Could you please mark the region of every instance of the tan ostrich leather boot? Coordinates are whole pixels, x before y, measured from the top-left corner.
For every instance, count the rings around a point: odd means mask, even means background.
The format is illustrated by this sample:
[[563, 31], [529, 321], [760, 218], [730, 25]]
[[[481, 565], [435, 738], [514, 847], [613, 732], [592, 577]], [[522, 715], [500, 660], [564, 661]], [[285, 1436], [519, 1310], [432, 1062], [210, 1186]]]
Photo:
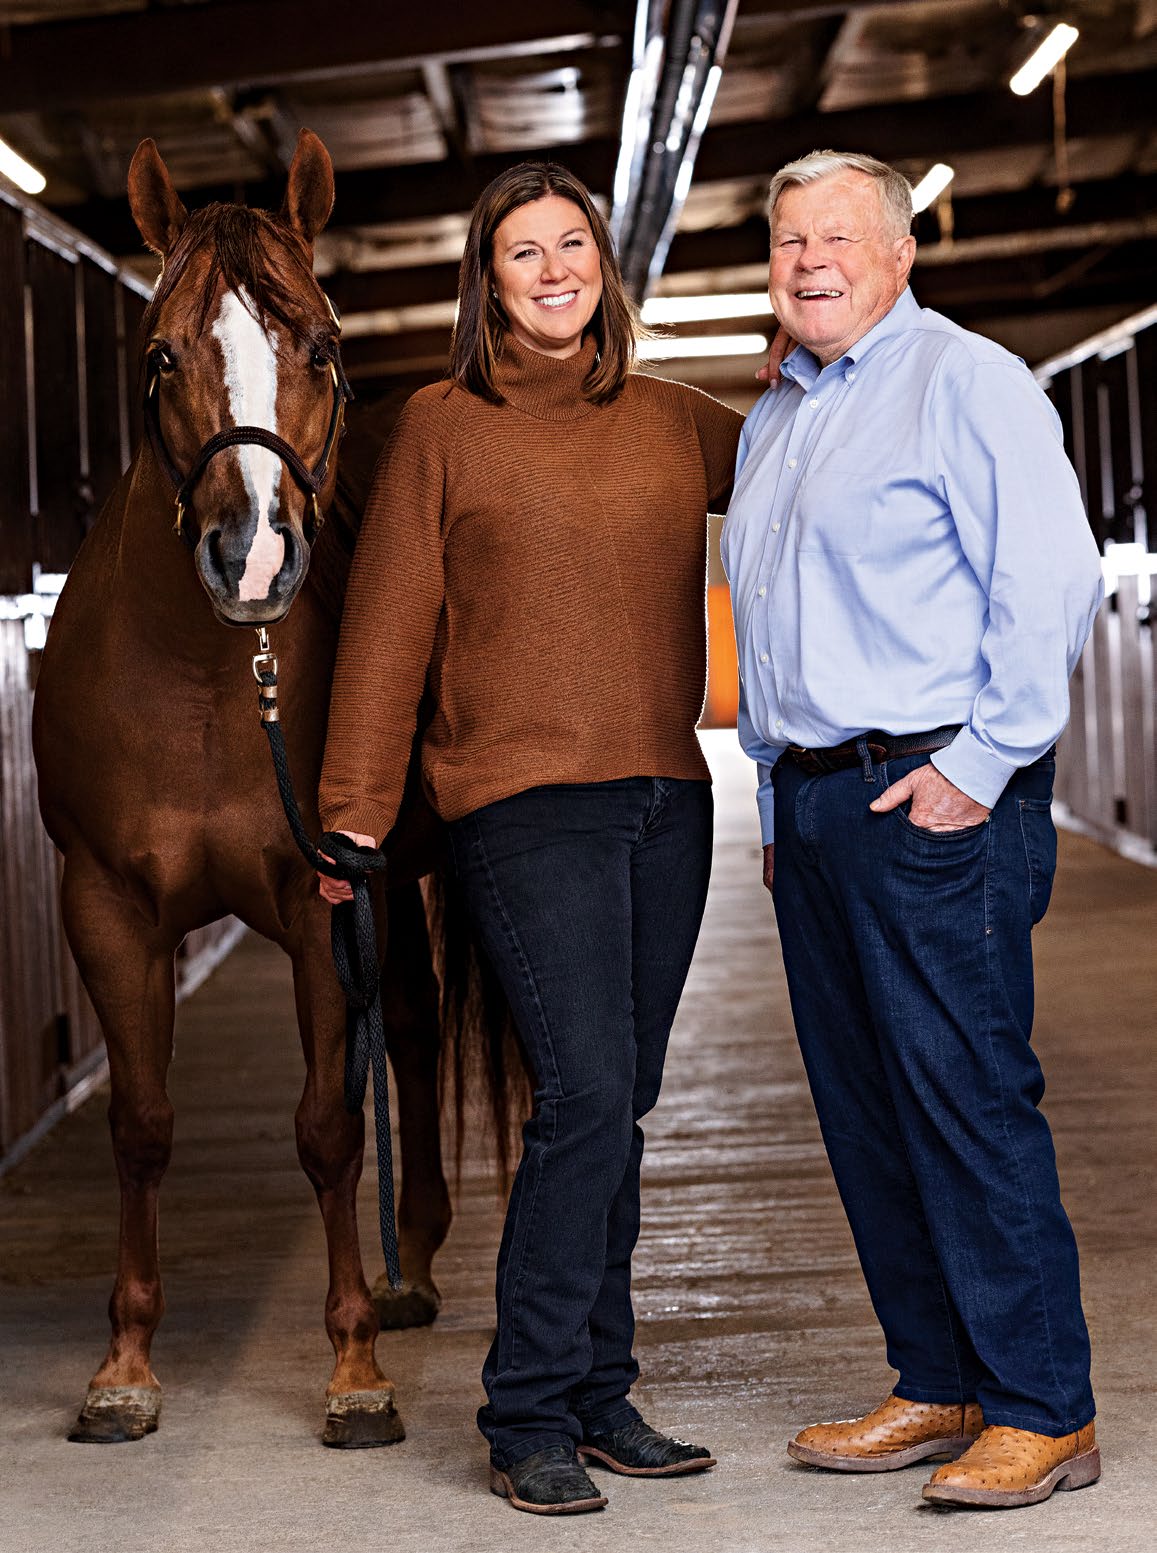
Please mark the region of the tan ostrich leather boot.
[[989, 1426], [959, 1459], [937, 1469], [923, 1491], [924, 1498], [940, 1503], [995, 1507], [1016, 1507], [1034, 1504], [1049, 1497], [1054, 1489], [1076, 1489], [1096, 1482], [1101, 1472], [1100, 1454], [1095, 1442], [1095, 1427], [1091, 1422], [1076, 1433], [1055, 1437], [1005, 1426]]
[[937, 1455], [959, 1456], [980, 1433], [984, 1424], [978, 1404], [937, 1404], [909, 1401], [893, 1394], [866, 1416], [850, 1420], [816, 1424], [801, 1431], [786, 1447], [790, 1456], [809, 1465], [850, 1472], [873, 1472], [894, 1470]]

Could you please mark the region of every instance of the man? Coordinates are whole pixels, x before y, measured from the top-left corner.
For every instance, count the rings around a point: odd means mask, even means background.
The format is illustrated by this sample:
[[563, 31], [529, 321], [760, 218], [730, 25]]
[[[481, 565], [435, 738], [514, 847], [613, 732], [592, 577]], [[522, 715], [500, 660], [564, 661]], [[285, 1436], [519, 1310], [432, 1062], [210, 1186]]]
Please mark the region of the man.
[[893, 169], [864, 156], [820, 151], [784, 167], [770, 183], [770, 296], [780, 325], [800, 343], [746, 422], [723, 543], [741, 664], [740, 740], [758, 764], [765, 883], [772, 890], [797, 1031], [825, 1141], [897, 1381], [894, 1394], [865, 1418], [805, 1428], [787, 1448], [798, 1460], [843, 1471], [881, 1471], [944, 1455], [923, 1495], [946, 1503], [1022, 1506], [1100, 1476], [1075, 1244], [1060, 1198], [1040, 1069], [1029, 1045], [1033, 998], [1030, 929], [1046, 909], [1056, 857], [1050, 810], [1055, 740], [1068, 717], [1067, 683], [1103, 593], [1099, 561], [1053, 410], [1021, 361], [916, 303], [906, 285], [915, 252], [909, 184]]

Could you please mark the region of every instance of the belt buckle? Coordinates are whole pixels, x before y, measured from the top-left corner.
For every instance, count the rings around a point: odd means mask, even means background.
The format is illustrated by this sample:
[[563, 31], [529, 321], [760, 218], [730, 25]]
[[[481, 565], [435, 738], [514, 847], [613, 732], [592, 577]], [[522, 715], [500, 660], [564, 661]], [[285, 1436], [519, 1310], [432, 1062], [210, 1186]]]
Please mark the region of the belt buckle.
[[808, 774], [813, 776], [824, 774], [827, 768], [822, 758], [817, 751], [802, 746], [792, 745], [789, 749], [789, 753], [796, 764]]

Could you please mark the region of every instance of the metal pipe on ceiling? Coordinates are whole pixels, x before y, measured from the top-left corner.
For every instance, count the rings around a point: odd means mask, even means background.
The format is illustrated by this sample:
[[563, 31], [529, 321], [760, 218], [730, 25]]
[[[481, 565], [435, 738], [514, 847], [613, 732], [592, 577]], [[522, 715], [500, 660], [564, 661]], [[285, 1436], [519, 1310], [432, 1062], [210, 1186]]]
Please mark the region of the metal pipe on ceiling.
[[611, 222], [628, 291], [640, 302], [661, 271], [692, 176], [695, 158], [716, 92], [738, 0], [638, 0], [631, 70], [624, 113], [622, 145], [616, 171]]

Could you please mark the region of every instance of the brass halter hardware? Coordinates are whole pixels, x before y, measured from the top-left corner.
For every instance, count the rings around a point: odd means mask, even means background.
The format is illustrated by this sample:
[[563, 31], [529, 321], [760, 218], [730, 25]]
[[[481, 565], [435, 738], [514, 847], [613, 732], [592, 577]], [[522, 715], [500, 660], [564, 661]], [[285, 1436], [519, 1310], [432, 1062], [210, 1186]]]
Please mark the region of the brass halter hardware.
[[[255, 627], [259, 651], [252, 657], [252, 670], [259, 687], [259, 701], [262, 723], [279, 723], [279, 711], [277, 701], [278, 660], [270, 645], [267, 626]], [[272, 675], [273, 684], [264, 684], [262, 675]]]

